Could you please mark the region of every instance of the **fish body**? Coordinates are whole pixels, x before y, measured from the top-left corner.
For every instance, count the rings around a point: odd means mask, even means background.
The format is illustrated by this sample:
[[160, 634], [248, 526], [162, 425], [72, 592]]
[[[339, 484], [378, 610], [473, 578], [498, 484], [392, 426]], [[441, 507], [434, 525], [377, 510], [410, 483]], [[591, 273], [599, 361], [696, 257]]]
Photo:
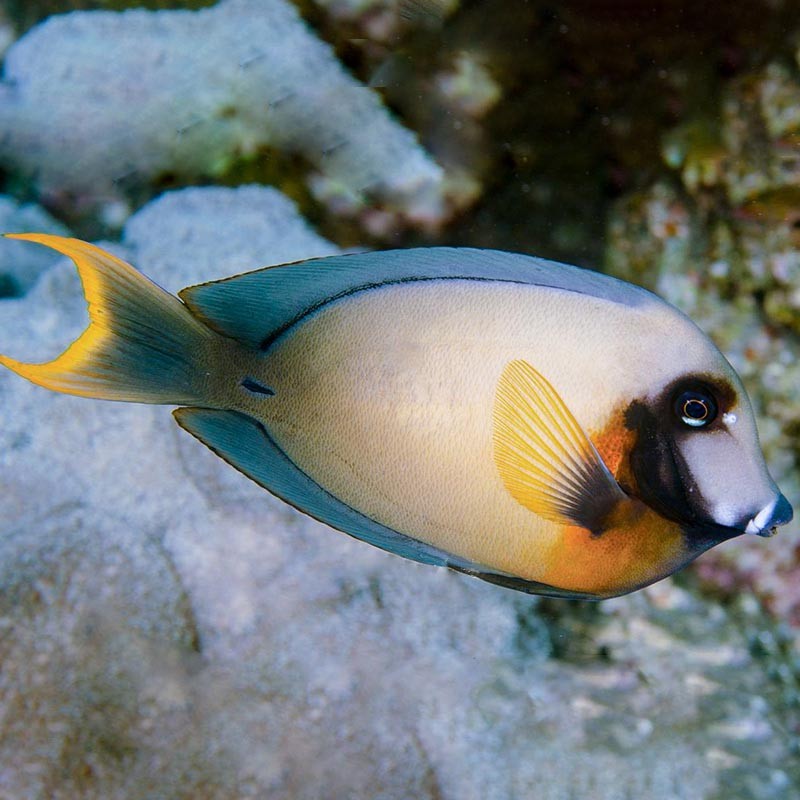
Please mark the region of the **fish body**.
[[[411, 282], [359, 294], [321, 309], [273, 346], [271, 363], [261, 379], [275, 390], [274, 400], [261, 409], [266, 426], [287, 456], [336, 497], [394, 530], [410, 533], [441, 550], [497, 572], [581, 592], [600, 592], [608, 582], [630, 579], [633, 586], [651, 558], [674, 565], [682, 552], [680, 531], [668, 530], [656, 553], [646, 553], [648, 537], [628, 535], [624, 545], [615, 534], [592, 537], [591, 532], [553, 523], [525, 507], [509, 493], [495, 464], [493, 450], [495, 393], [505, 366], [521, 358], [544, 374], [558, 377], [558, 392], [593, 440], [607, 434], [608, 421], [620, 412], [617, 387], [633, 398], [637, 367], [615, 353], [617, 336], [635, 336], [645, 314], [603, 300], [584, 295], [570, 296], [570, 318], [565, 318], [563, 290], [510, 283], [448, 280]], [[631, 558], [597, 559], [614, 541], [613, 548], [637, 547]], [[255, 414], [252, 400], [245, 413]], [[558, 556], [571, 549], [569, 560]]]
[[650, 292], [606, 276], [517, 254], [454, 248], [434, 248], [339, 256], [265, 269], [184, 290], [179, 301], [112, 256], [77, 240], [33, 234], [20, 237], [50, 245], [75, 259], [85, 286], [92, 322], [84, 335], [59, 359], [44, 365], [26, 365], [1, 356], [0, 362], [48, 388], [87, 396], [178, 405], [177, 421], [242, 472], [299, 509], [347, 533], [408, 558], [449, 567], [517, 589], [543, 594], [600, 598], [625, 593], [668, 575], [713, 545], [744, 532], [767, 534], [791, 518], [791, 507], [771, 480], [761, 455], [752, 410], [738, 376], [710, 340], [686, 317]]

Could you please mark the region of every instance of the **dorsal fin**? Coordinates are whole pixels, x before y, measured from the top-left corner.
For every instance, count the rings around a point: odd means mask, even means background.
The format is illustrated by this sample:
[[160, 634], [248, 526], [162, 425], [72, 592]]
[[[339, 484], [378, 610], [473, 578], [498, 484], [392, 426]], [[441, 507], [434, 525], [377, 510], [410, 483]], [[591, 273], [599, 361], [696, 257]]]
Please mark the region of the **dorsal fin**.
[[178, 423], [235, 468], [266, 489], [303, 512], [339, 530], [388, 551], [422, 563], [443, 566], [447, 564], [448, 555], [431, 546], [397, 532], [370, 519], [338, 499], [316, 483], [289, 459], [273, 440], [261, 423], [239, 412], [199, 408], [180, 408], [173, 412]]
[[524, 255], [491, 250], [443, 247], [385, 251], [332, 256], [261, 269], [218, 281], [188, 287], [180, 292], [180, 296], [194, 314], [220, 333], [256, 347], [266, 347], [282, 332], [312, 311], [329, 302], [356, 292], [389, 284], [420, 280], [459, 279], [502, 281], [544, 286], [587, 294], [630, 306], [640, 305], [657, 298], [645, 290], [596, 272]]

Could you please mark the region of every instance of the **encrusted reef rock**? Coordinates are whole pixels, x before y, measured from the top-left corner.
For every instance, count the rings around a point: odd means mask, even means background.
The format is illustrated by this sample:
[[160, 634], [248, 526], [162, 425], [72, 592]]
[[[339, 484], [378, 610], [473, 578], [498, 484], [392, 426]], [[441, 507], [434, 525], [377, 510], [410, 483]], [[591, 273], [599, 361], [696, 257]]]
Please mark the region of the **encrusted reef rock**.
[[[797, 730], [797, 672], [790, 640], [751, 603], [728, 612], [667, 581], [641, 593], [599, 605], [538, 600], [445, 571], [404, 561], [328, 529], [291, 509], [244, 478], [176, 426], [165, 408], [88, 401], [45, 392], [6, 372], [0, 373], [0, 484], [4, 489], [0, 533], [0, 796], [36, 800], [135, 800], [151, 798], [310, 800], [314, 798], [492, 800], [646, 797], [650, 800], [784, 800], [800, 792], [800, 772], [790, 733]], [[334, 252], [276, 191], [247, 186], [239, 190], [195, 189], [167, 194], [132, 217], [115, 249], [169, 289], [281, 260]], [[82, 327], [85, 311], [73, 267], [62, 259], [23, 297], [0, 300], [0, 347], [15, 356], [45, 357]]]
[[310, 166], [309, 189], [326, 202], [356, 211], [368, 202], [380, 204], [385, 212], [416, 223], [436, 225], [450, 213], [443, 171], [383, 106], [377, 94], [350, 76], [327, 45], [315, 37], [286, 0], [224, 0], [209, 9], [111, 12], [87, 11], [51, 17], [26, 34], [7, 51], [0, 95], [0, 164], [33, 180], [42, 196], [72, 212], [107, 205], [106, 222], [112, 226], [124, 220], [127, 194], [156, 180], [219, 178], [236, 165], [266, 150], [298, 155]]
[[[758, 411], [760, 436], [772, 471], [785, 493], [796, 501], [800, 494], [800, 211], [800, 75], [797, 66], [777, 62], [734, 80], [721, 98], [718, 124], [707, 119], [691, 120], [665, 135], [662, 149], [666, 164], [676, 172], [643, 190], [619, 200], [610, 218], [607, 266], [610, 272], [651, 288], [684, 310], [713, 337], [742, 377]], [[701, 561], [703, 574], [729, 591], [749, 581], [777, 611], [800, 625], [800, 522], [796, 521], [769, 544], [739, 539]]]
[[[4, 499], [24, 510], [4, 519], [0, 543], [0, 721], [0, 797], [9, 798], [94, 797], [92, 787], [99, 785], [127, 786], [133, 797], [149, 780], [149, 764], [158, 764], [163, 773], [186, 769], [165, 759], [165, 748], [190, 746], [183, 728], [191, 725], [185, 676], [198, 659], [198, 644], [190, 605], [159, 537], [122, 517], [109, 516], [105, 526], [93, 515], [85, 517], [77, 494], [63, 505], [42, 503], [43, 516], [32, 511], [32, 497], [24, 480], [10, 484], [3, 467]], [[12, 460], [30, 445], [4, 425], [0, 445]], [[122, 781], [117, 773], [121, 768], [129, 774]]]

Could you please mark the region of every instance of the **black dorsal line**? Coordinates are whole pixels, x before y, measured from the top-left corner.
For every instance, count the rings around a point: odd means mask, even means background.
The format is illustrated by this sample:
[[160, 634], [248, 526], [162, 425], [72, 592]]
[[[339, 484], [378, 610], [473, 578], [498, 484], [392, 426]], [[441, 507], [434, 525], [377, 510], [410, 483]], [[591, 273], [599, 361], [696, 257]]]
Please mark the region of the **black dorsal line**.
[[[481, 283], [506, 283], [526, 286], [536, 284], [529, 284], [524, 281], [513, 279], [454, 275], [420, 276], [415, 276], [358, 284], [329, 297], [320, 300], [312, 304], [276, 330], [269, 334], [260, 344], [259, 348], [262, 352], [268, 350], [273, 343], [298, 323], [325, 307], [347, 297], [367, 291], [405, 284], [454, 280]], [[577, 291], [570, 288], [564, 291]]]
[[245, 389], [253, 393], [271, 396], [275, 396], [275, 392], [272, 388], [267, 387], [250, 377], [247, 377], [242, 380], [240, 385]]

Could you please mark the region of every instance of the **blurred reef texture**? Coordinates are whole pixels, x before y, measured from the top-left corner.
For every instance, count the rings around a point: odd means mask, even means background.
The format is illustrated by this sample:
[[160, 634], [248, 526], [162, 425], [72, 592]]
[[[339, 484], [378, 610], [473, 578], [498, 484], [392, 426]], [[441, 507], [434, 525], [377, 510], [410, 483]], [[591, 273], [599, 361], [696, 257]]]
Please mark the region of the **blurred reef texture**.
[[284, 0], [224, 0], [214, 7], [195, 12], [130, 10], [123, 13], [99, 12], [54, 16], [35, 28], [7, 51], [0, 93], [0, 158], [33, 181], [38, 192], [58, 206], [74, 204], [79, 197], [89, 211], [103, 203], [112, 223], [127, 182], [132, 189], [169, 174], [171, 179], [220, 178], [238, 160], [247, 160], [264, 148], [304, 156], [313, 167], [308, 188], [325, 199], [359, 207], [372, 199], [415, 221], [437, 223], [445, 214], [444, 172], [416, 142], [412, 134], [393, 121], [376, 95], [347, 74], [328, 47], [310, 32], [292, 5]]
[[[622, 197], [614, 206], [609, 221], [606, 267], [612, 273], [652, 289], [686, 312], [715, 339], [744, 380], [759, 415], [760, 436], [774, 476], [789, 496], [800, 497], [800, 80], [797, 67], [775, 61], [729, 82], [716, 108], [663, 134], [662, 147], [663, 164], [671, 170], [647, 187]], [[743, 538], [701, 560], [700, 573], [732, 592], [741, 589], [743, 580], [753, 585], [778, 613], [800, 625], [800, 543], [792, 536], [776, 538], [764, 549]]]
[[[737, 540], [702, 557], [695, 567], [636, 594], [601, 604], [540, 600], [399, 559], [326, 529], [257, 488], [176, 427], [165, 409], [86, 401], [45, 392], [3, 371], [0, 382], [0, 800], [193, 798], [536, 800], [788, 800], [800, 796], [800, 542], [797, 521], [771, 540]], [[218, 3], [108, 0], [0, 0], [0, 229], [66, 232], [101, 240], [170, 290], [260, 266], [339, 252], [341, 248], [429, 243], [501, 247], [598, 267], [653, 289], [689, 313], [726, 352], [751, 392], [771, 470], [797, 508], [800, 501], [800, 10], [794, 2], [730, 2], [708, 22], [715, 5], [686, 11], [677, 3], [400, 0], [222, 0]], [[0, 245], [0, 350], [29, 360], [52, 356], [85, 325], [85, 303], [72, 265], [38, 248], [10, 241]]]

